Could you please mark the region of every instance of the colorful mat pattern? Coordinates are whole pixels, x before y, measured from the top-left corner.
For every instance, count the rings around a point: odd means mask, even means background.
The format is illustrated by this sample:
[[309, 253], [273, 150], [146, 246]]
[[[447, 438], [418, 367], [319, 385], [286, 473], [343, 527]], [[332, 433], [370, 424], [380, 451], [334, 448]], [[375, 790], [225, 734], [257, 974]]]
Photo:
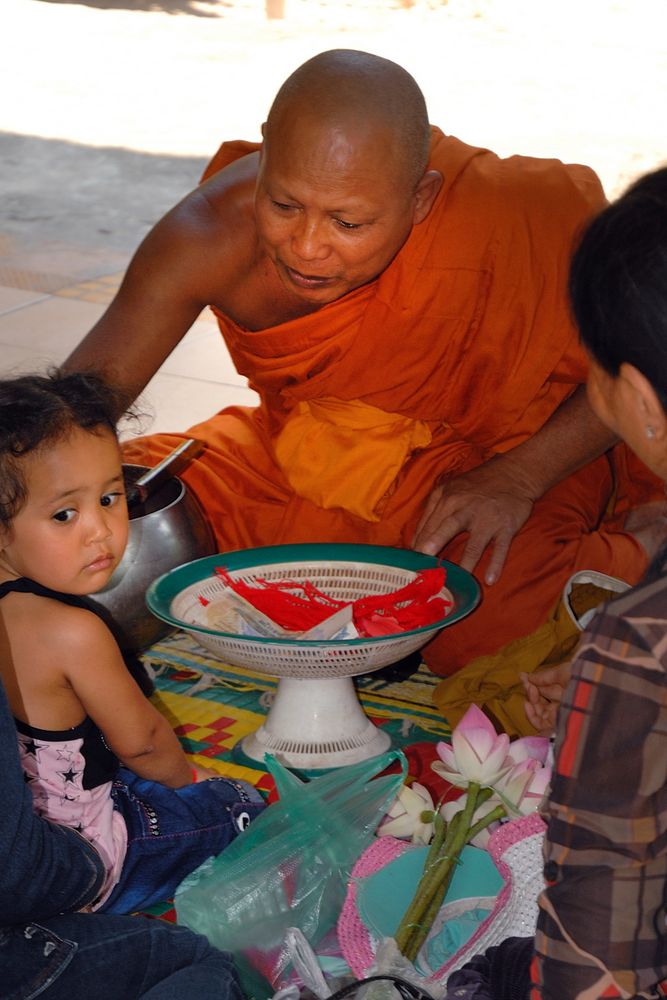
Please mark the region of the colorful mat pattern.
[[[232, 748], [243, 737], [257, 728], [268, 711], [278, 682], [275, 677], [222, 663], [185, 633], [176, 632], [149, 649], [143, 659], [155, 681], [156, 691], [155, 700], [172, 723], [187, 752], [196, 762], [214, 769], [225, 775], [244, 779], [260, 787], [264, 773], [261, 764], [248, 761], [239, 764], [232, 756]], [[417, 672], [406, 680], [390, 683], [372, 674], [359, 676], [355, 682], [361, 703], [370, 718], [389, 732], [394, 746], [402, 748], [414, 742], [442, 740], [450, 734], [450, 728], [432, 703], [432, 691], [439, 680], [422, 664]]]

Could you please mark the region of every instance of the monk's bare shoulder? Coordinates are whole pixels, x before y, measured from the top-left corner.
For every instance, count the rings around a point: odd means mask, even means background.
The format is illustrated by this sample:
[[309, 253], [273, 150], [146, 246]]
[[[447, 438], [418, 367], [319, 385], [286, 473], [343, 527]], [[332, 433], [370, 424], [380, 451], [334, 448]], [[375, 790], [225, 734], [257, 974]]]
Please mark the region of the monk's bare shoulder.
[[224, 305], [227, 293], [250, 268], [256, 256], [256, 232], [254, 220], [254, 195], [258, 155], [251, 153], [226, 167], [195, 189], [168, 213], [154, 232], [163, 244], [169, 244], [171, 253], [179, 255], [181, 262], [187, 261], [192, 269], [193, 286], [198, 286], [199, 296], [209, 304]]
[[254, 195], [259, 163], [259, 152], [252, 152], [231, 163], [199, 185], [193, 195], [199, 195], [210, 207], [221, 223], [251, 221], [254, 217]]
[[287, 293], [258, 237], [255, 210], [255, 191], [260, 154], [253, 152], [233, 162], [205, 181], [170, 213], [171, 233], [165, 238], [173, 255], [179, 249], [171, 273], [184, 275], [184, 265], [188, 270], [180, 285], [196, 291], [198, 305], [215, 306], [230, 319], [248, 330], [262, 329], [304, 313], [304, 304]]
[[69, 369], [102, 371], [128, 393], [128, 398], [136, 398], [206, 306], [215, 306], [233, 316], [240, 312], [238, 302], [252, 298], [253, 288], [257, 286], [257, 239], [254, 221], [254, 190], [258, 155], [248, 154], [190, 192], [153, 227], [134, 254], [118, 292], [103, 315], [66, 361]]

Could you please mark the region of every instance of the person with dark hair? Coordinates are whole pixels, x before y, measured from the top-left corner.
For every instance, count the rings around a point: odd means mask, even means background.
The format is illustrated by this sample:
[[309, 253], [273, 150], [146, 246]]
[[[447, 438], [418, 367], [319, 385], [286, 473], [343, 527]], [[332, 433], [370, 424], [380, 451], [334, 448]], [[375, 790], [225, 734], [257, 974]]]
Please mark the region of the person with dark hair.
[[171, 897], [178, 884], [203, 861], [221, 852], [265, 805], [252, 785], [217, 777], [199, 781], [168, 721], [145, 697], [129, 673], [110, 630], [85, 597], [103, 588], [121, 561], [128, 535], [128, 515], [119, 447], [115, 431], [116, 394], [93, 375], [53, 373], [0, 381], [0, 674], [16, 724], [21, 761], [37, 813], [72, 828], [91, 841], [105, 864], [105, 881], [92, 907], [112, 913], [130, 913]]
[[[485, 594], [479, 610], [431, 642], [423, 657], [435, 673], [448, 674], [543, 624], [570, 574], [589, 567], [637, 582], [652, 553], [624, 520], [629, 507], [658, 498], [661, 489], [645, 469], [627, 476], [623, 448], [606, 455], [615, 439], [590, 411], [583, 388], [587, 368], [567, 306], [565, 278], [574, 239], [584, 222], [605, 203], [599, 180], [588, 167], [518, 156], [503, 159], [430, 127], [423, 94], [410, 74], [391, 61], [366, 52], [338, 49], [318, 54], [298, 68], [280, 88], [262, 128], [263, 143], [225, 142], [205, 171], [203, 183], [160, 221], [140, 246], [110, 307], [68, 360], [69, 368], [109, 371], [132, 399], [141, 391], [205, 306], [212, 306], [235, 365], [261, 397], [258, 408], [230, 407], [189, 431], [207, 445], [183, 476], [211, 520], [220, 550], [293, 542], [351, 542], [414, 547], [478, 570]], [[181, 441], [180, 435], [156, 435], [127, 445], [128, 461], [152, 466]]]
[[[537, 994], [547, 1000], [664, 996], [667, 989], [667, 642], [667, 548], [661, 548], [641, 584], [607, 604], [591, 622], [578, 647], [558, 716], [556, 762], [546, 816], [548, 823], [545, 859], [546, 888], [540, 903], [535, 971]], [[662, 479], [667, 481], [667, 168], [642, 177], [590, 224], [573, 257], [570, 284], [573, 307], [583, 343], [591, 356], [588, 392], [593, 411]]]
[[[586, 627], [569, 669], [527, 677], [527, 711], [537, 728], [548, 730], [558, 712], [553, 781], [542, 811], [547, 824], [545, 840], [545, 889], [541, 896], [536, 938], [509, 939], [449, 977], [447, 1000], [600, 1000], [658, 998], [667, 994], [667, 544], [659, 550], [640, 585], [605, 604]], [[667, 481], [667, 167], [642, 177], [589, 224], [574, 254], [570, 272], [570, 294], [582, 341], [590, 356], [588, 391], [593, 410], [661, 478]]]

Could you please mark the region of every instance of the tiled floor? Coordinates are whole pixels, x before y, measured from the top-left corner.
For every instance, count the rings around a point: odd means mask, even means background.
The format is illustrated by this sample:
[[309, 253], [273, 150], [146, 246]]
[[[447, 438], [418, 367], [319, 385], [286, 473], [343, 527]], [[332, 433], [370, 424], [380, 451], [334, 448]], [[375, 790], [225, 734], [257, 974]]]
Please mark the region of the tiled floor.
[[[45, 366], [62, 362], [104, 311], [122, 277], [117, 271], [81, 281], [67, 274], [69, 251], [63, 251], [61, 261], [51, 259], [48, 272], [31, 271], [29, 267], [17, 266], [0, 270], [0, 375], [42, 370]], [[225, 406], [233, 403], [253, 405], [256, 396], [234, 369], [211, 313], [205, 311], [149, 384], [141, 400], [141, 410], [153, 419], [142, 428], [147, 431], [183, 430]], [[99, 260], [92, 264], [93, 270], [99, 269]]]
[[[519, 152], [590, 164], [599, 174], [609, 195], [619, 192], [631, 178], [665, 160], [665, 142], [659, 101], [667, 86], [663, 0], [642, 0], [640, 17], [631, 0], [563, 0], [551, 6], [546, 30], [542, 3], [515, 0], [287, 0], [285, 19], [266, 19], [264, 0], [103, 0], [43, 2], [0, 0], [0, 34], [6, 40], [0, 65], [2, 92], [21, 96], [3, 103], [0, 125], [0, 374], [61, 362], [96, 321], [114, 293], [132, 252], [149, 226], [196, 183], [206, 161], [223, 138], [256, 138], [274, 92], [287, 74], [315, 52], [344, 45], [376, 52], [403, 64], [423, 87], [432, 120], [465, 141], [490, 147], [503, 156]], [[141, 407], [156, 414], [149, 430], [183, 430], [231, 402], [254, 402], [255, 396], [234, 370], [210, 313], [203, 314], [148, 386]]]

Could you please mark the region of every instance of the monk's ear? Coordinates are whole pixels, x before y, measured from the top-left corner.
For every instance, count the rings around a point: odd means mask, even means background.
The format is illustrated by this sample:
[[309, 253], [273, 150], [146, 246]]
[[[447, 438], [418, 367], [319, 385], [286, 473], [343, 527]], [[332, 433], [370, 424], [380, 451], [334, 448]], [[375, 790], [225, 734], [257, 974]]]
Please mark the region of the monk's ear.
[[428, 215], [441, 188], [443, 183], [443, 176], [439, 171], [432, 169], [426, 171], [419, 182], [414, 197], [414, 207], [413, 224], [421, 223]]
[[634, 366], [628, 363], [622, 363], [619, 370], [619, 377], [630, 387], [630, 392], [626, 394], [626, 398], [633, 409], [633, 415], [639, 424], [651, 429], [651, 436], [657, 440], [663, 441], [667, 440], [667, 415], [660, 400], [648, 378]]

